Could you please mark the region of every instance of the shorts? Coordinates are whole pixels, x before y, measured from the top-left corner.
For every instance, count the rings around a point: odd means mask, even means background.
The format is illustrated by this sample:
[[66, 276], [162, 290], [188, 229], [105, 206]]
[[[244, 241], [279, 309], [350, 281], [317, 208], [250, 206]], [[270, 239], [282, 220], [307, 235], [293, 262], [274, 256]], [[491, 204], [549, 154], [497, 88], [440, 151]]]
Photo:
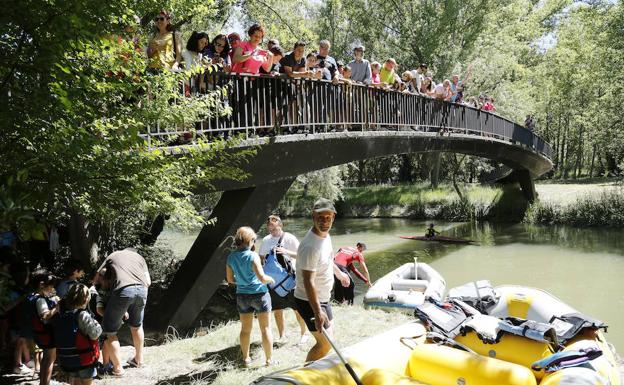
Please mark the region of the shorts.
[[257, 313], [270, 312], [272, 308], [271, 298], [268, 292], [263, 293], [255, 293], [253, 294], [237, 293], [236, 296], [237, 309], [240, 314]]
[[275, 291], [269, 290], [271, 301], [272, 310], [281, 310], [289, 308], [296, 310], [297, 309], [294, 294], [294, 290], [290, 291], [286, 296], [282, 297], [278, 295]]
[[70, 378], [74, 378], [87, 379], [95, 378], [97, 375], [97, 371], [94, 365], [86, 368], [78, 370], [68, 370], [64, 369], [64, 370]]
[[[308, 301], [295, 298], [297, 309], [299, 313], [304, 320], [309, 331], [313, 332], [317, 331], [313, 319], [315, 315]], [[327, 316], [330, 321], [333, 319], [333, 315], [331, 305], [327, 302], [321, 302], [320, 305], [322, 310], [324, 310]]]
[[132, 328], [137, 328], [142, 326], [148, 291], [146, 287], [142, 285], [131, 285], [112, 292], [107, 303], [102, 323], [103, 334], [111, 335], [115, 335], [122, 324], [124, 315], [127, 311], [129, 315], [127, 322]]

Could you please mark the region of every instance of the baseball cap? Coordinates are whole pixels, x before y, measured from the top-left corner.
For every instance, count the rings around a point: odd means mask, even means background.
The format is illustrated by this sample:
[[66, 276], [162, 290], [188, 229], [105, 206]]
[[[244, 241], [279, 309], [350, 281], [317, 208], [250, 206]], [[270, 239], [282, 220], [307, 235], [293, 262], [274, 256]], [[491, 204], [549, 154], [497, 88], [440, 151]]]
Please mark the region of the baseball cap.
[[331, 211], [335, 213], [337, 213], [333, 203], [329, 200], [324, 198], [320, 198], [314, 203], [313, 210], [315, 212]]
[[363, 52], [365, 51], [365, 47], [362, 45], [357, 45], [354, 47], [354, 51], [359, 50], [363, 51]]

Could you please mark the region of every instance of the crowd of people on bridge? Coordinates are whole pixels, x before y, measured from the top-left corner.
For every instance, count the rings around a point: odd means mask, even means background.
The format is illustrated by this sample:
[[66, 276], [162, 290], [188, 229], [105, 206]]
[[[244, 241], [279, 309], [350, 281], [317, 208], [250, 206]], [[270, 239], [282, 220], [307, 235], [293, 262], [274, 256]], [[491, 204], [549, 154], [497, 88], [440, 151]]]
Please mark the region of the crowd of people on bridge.
[[[483, 94], [478, 97], [464, 98], [465, 83], [470, 77], [469, 70], [463, 81], [458, 73], [449, 78], [436, 83], [432, 72], [424, 62], [416, 69], [400, 71], [400, 66], [394, 58], [388, 58], [383, 61], [370, 61], [365, 58], [366, 48], [359, 43], [353, 47], [353, 56], [349, 62], [340, 61], [331, 56], [331, 43], [327, 40], [321, 40], [316, 47], [310, 47], [305, 41], [298, 41], [291, 47], [282, 47], [277, 39], [267, 39], [263, 25], [254, 24], [247, 31], [248, 36], [242, 37], [236, 32], [228, 34], [218, 34], [211, 39], [206, 32], [193, 32], [184, 46], [180, 34], [173, 29], [171, 22], [171, 15], [163, 10], [155, 19], [156, 32], [148, 44], [147, 53], [150, 71], [166, 70], [175, 71], [200, 67], [207, 68], [212, 66], [219, 72], [297, 78], [316, 79], [330, 81], [336, 84], [357, 84], [429, 97], [438, 100], [467, 105], [490, 112], [495, 112], [494, 98]], [[201, 76], [196, 85], [200, 90], [207, 88], [207, 81]], [[262, 45], [266, 39], [266, 46]]]

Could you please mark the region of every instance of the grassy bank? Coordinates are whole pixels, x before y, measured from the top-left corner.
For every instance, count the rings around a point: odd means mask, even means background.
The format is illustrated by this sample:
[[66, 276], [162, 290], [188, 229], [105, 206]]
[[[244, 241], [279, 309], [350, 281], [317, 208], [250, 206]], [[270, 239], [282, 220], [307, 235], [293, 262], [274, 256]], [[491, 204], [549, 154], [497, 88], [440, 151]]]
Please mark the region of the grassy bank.
[[[427, 182], [418, 184], [393, 186], [387, 185], [381, 185], [347, 188], [343, 190], [343, 198], [337, 202], [337, 207], [340, 217], [389, 217], [423, 219], [440, 219], [455, 221], [484, 220], [493, 214], [492, 208], [501, 200], [503, 189], [489, 186], [471, 185], [464, 186], [464, 199], [460, 199], [457, 193], [451, 185], [441, 185], [433, 190]], [[302, 197], [302, 192], [290, 190], [280, 205], [279, 212], [287, 216], [307, 216], [313, 203], [314, 197]]]
[[[267, 368], [263, 366], [264, 358], [260, 344], [260, 334], [255, 322], [252, 337], [252, 356], [255, 360], [251, 368], [240, 368], [240, 349], [238, 339], [241, 324], [236, 320], [199, 333], [194, 338], [184, 339], [171, 338], [169, 342], [158, 346], [146, 348], [145, 353], [146, 367], [127, 370], [125, 378], [107, 378], [94, 381], [94, 384], [124, 385], [179, 384], [200, 385], [198, 384], [235, 385], [247, 384], [264, 374], [302, 364], [308, 351], [314, 343], [312, 337], [302, 346], [296, 345], [298, 338], [298, 326], [291, 311], [286, 313], [286, 326], [289, 342], [274, 350], [274, 357], [280, 364]], [[388, 313], [377, 310], [366, 310], [358, 306], [347, 307], [338, 306], [334, 308], [335, 322], [335, 340], [339, 346], [348, 346], [368, 337], [409, 321], [412, 317], [399, 313]], [[132, 350], [124, 350], [122, 358], [130, 358]], [[274, 335], [276, 330], [273, 323]]]
[[624, 192], [620, 189], [615, 190], [611, 190], [595, 195], [589, 195], [578, 198], [573, 202], [563, 204], [550, 201], [539, 201], [530, 206], [525, 217], [525, 222], [535, 224], [561, 224], [582, 227], [624, 227]]

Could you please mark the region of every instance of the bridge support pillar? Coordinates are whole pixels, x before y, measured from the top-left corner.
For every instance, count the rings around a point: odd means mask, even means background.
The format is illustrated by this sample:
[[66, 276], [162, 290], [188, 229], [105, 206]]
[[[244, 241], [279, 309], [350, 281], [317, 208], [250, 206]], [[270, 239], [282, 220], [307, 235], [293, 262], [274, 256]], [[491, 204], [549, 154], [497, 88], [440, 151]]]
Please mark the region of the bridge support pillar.
[[158, 307], [161, 312], [153, 315], [151, 326], [164, 330], [170, 325], [180, 329], [187, 329], [192, 326], [196, 318], [216, 291], [225, 277], [226, 258], [231, 244], [227, 237], [234, 234], [238, 227], [247, 226], [257, 229], [265, 223], [267, 217], [277, 205], [295, 179], [289, 179], [258, 186], [224, 192], [209, 218], [216, 218], [216, 223], [204, 226], [189, 251]]
[[528, 202], [533, 203], [537, 198], [537, 193], [535, 187], [534, 181], [531, 174], [528, 170], [514, 170], [512, 175], [518, 182], [525, 198], [526, 198]]

